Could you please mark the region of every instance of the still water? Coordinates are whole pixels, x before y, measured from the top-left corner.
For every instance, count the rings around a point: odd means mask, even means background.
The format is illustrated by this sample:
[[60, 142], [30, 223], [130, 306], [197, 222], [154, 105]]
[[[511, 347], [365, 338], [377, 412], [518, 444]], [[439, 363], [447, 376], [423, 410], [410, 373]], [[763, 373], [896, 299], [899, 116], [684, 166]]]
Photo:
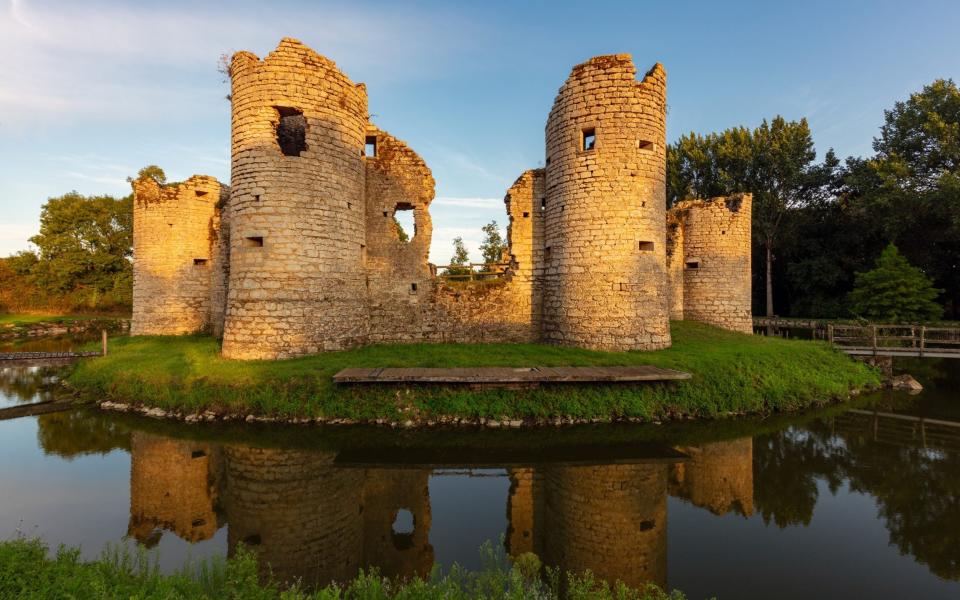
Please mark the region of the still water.
[[[920, 361], [898, 364], [927, 387], [919, 396], [886, 392], [858, 401], [853, 411], [837, 407], [801, 416], [656, 426], [597, 426], [527, 431], [396, 431], [365, 428], [190, 426], [82, 410], [0, 422], [0, 536], [39, 535], [50, 543], [81, 546], [85, 557], [96, 557], [107, 544], [140, 543], [157, 550], [162, 568], [173, 570], [189, 558], [229, 554], [241, 543], [255, 549], [278, 578], [318, 583], [352, 576], [361, 567], [376, 566], [388, 576], [424, 575], [434, 564], [479, 566], [478, 546], [490, 539], [511, 555], [534, 551], [548, 564], [635, 583], [649, 581], [685, 591], [690, 598], [809, 598], [813, 597], [960, 598], [960, 363]], [[0, 406], [49, 398], [58, 369], [0, 370]]]

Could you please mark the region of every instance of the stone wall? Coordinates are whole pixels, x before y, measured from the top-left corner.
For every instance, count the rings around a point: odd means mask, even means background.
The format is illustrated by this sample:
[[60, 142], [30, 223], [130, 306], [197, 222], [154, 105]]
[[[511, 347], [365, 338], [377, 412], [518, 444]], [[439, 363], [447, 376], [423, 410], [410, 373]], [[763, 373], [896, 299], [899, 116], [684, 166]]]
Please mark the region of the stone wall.
[[752, 437], [730, 441], [706, 444], [702, 446], [677, 448], [690, 456], [690, 460], [673, 466], [671, 474], [671, 494], [688, 500], [695, 505], [706, 509], [717, 515], [722, 515], [732, 511], [743, 516], [753, 515], [753, 456]]
[[639, 83], [630, 55], [599, 56], [575, 67], [558, 93], [546, 125], [545, 275], [543, 325], [544, 340], [560, 344], [611, 350], [652, 349], [670, 346], [665, 264], [665, 130], [666, 76], [663, 67], [657, 63]]
[[543, 529], [544, 525], [544, 498], [542, 469], [533, 468], [508, 468], [510, 483], [507, 508], [508, 520], [508, 528], [505, 538], [506, 551], [512, 558], [528, 552], [543, 556], [543, 539], [546, 533]]
[[[630, 55], [599, 56], [575, 67], [555, 98], [545, 129], [546, 167], [523, 172], [505, 194], [510, 265], [502, 279], [466, 284], [444, 281], [428, 261], [432, 231], [429, 209], [436, 185], [428, 165], [407, 144], [370, 123], [365, 86], [351, 82], [333, 63], [293, 39], [286, 38], [262, 60], [248, 52], [235, 53], [230, 66], [232, 85], [232, 190], [197, 175], [181, 185], [160, 187], [149, 178], [136, 182], [133, 334], [188, 332], [208, 327], [223, 340], [223, 356], [233, 359], [283, 358], [376, 343], [441, 342], [543, 342], [607, 350], [654, 349], [671, 345], [668, 317], [696, 319], [738, 331], [750, 332], [750, 195], [682, 203], [665, 214], [665, 145], [666, 75], [658, 63], [639, 82]], [[396, 213], [412, 210], [415, 225], [408, 242], [400, 241], [394, 221]]]
[[[429, 482], [430, 470], [382, 469], [367, 469], [365, 473], [363, 492], [364, 545], [363, 564], [366, 568], [376, 567], [386, 577], [409, 579], [415, 577], [427, 578], [434, 563], [434, 551], [429, 539], [431, 527], [431, 510], [429, 494]], [[412, 531], [394, 529], [394, 525], [400, 510], [409, 511], [413, 518]]]
[[545, 563], [568, 571], [581, 572], [588, 569], [602, 578], [611, 581], [619, 579], [632, 586], [638, 586], [650, 582], [665, 588], [667, 577], [667, 465], [662, 463], [573, 467], [549, 466], [544, 468], [546, 502], [545, 517]]
[[215, 178], [204, 176], [194, 176], [181, 183], [162, 186], [149, 176], [133, 181], [133, 251], [134, 255], [132, 335], [175, 335], [207, 329], [211, 323], [211, 271], [214, 267], [214, 251], [220, 219], [218, 204], [222, 193], [228, 193]]
[[210, 539], [221, 526], [217, 511], [219, 499], [218, 480], [222, 464], [218, 447], [186, 442], [135, 431], [131, 433], [130, 516], [128, 534], [149, 547], [156, 546], [164, 530], [172, 532], [183, 539], [194, 542]]
[[228, 446], [223, 449], [226, 461], [224, 492], [224, 503], [229, 524], [228, 543], [231, 555], [241, 543], [257, 553], [261, 572], [270, 573], [281, 583], [300, 581], [307, 585], [324, 585], [332, 581], [344, 581], [356, 575], [362, 562], [364, 529], [362, 510], [364, 470], [336, 468], [333, 464], [335, 454], [329, 453]]
[[673, 279], [670, 286], [671, 291], [678, 288], [677, 272], [682, 272], [682, 296], [683, 318], [708, 323], [734, 331], [752, 334], [751, 284], [751, 221], [752, 197], [749, 193], [731, 196], [680, 202], [671, 209], [671, 218], [678, 224], [672, 231], [675, 237], [672, 245], [683, 248], [683, 271], [669, 270]]
[[232, 358], [279, 358], [345, 348], [365, 343], [367, 314], [366, 281], [363, 265], [366, 213], [364, 203], [365, 173], [363, 151], [368, 116], [366, 88], [350, 81], [333, 63], [295, 40], [286, 38], [262, 61], [248, 51], [235, 54], [229, 67], [232, 83], [232, 160], [231, 267], [223, 355]]

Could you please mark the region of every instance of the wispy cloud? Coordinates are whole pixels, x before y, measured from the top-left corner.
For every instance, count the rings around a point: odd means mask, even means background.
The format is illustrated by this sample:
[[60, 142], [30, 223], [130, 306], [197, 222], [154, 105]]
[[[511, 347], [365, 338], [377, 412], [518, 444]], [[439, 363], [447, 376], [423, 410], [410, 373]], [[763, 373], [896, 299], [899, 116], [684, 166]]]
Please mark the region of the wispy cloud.
[[[135, 118], [162, 113], [187, 115], [198, 110], [198, 98], [215, 98], [227, 92], [215, 70], [219, 55], [246, 48], [262, 54], [273, 49], [283, 35], [299, 36], [318, 51], [362, 72], [350, 74], [360, 80], [375, 76], [379, 82], [429, 76], [440, 62], [454, 61], [471, 37], [458, 33], [476, 26], [441, 11], [388, 6], [376, 11], [274, 2], [266, 12], [261, 4], [237, 2], [227, 11], [213, 5], [165, 3], [123, 3], [107, 1], [70, 2], [26, 2], [22, 0], [0, 0], [0, 70], [4, 75], [4, 88], [0, 93], [0, 111], [5, 129], [51, 118]], [[446, 49], [442, 54], [434, 51], [438, 44]]]
[[479, 198], [457, 197], [436, 197], [430, 205], [436, 207], [453, 207], [504, 210], [504, 203], [502, 198]]

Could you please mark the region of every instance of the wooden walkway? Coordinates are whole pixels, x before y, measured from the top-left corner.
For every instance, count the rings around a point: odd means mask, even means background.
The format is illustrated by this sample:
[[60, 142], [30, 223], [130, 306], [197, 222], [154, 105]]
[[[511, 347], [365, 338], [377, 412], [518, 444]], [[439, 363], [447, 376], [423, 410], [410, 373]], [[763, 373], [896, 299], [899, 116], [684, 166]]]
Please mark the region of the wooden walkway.
[[544, 383], [616, 383], [667, 382], [691, 379], [690, 373], [646, 365], [636, 366], [589, 367], [526, 367], [522, 368], [502, 367], [442, 368], [346, 368], [333, 376], [333, 382], [343, 384], [434, 384], [447, 385], [454, 384], [478, 386], [537, 386]]
[[72, 401], [44, 401], [40, 402], [18, 405], [4, 408], [0, 408], [0, 420], [5, 420], [28, 416], [34, 416], [44, 414], [69, 410], [77, 407]]
[[827, 329], [827, 340], [847, 354], [861, 356], [874, 356], [932, 358], [960, 358], [960, 328], [891, 325], [849, 326], [828, 324]]
[[83, 352], [0, 352], [0, 368], [9, 367], [53, 365], [60, 365], [68, 363], [81, 358], [96, 357], [102, 356], [101, 351], [85, 351]]

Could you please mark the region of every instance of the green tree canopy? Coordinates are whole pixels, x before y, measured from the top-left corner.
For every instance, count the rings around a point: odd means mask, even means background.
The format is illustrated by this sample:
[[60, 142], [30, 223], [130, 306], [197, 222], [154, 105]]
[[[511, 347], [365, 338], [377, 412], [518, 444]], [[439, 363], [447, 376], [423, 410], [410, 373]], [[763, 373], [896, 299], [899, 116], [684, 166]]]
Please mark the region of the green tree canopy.
[[154, 179], [161, 186], [166, 183], [166, 178], [164, 170], [156, 165], [148, 165], [138, 171], [137, 179], [141, 179], [145, 177], [149, 177]]
[[453, 239], [453, 244], [454, 252], [450, 262], [451, 265], [456, 265], [461, 266], [469, 264], [469, 254], [464, 244], [462, 237], [458, 236]]
[[503, 254], [507, 249], [507, 245], [501, 235], [496, 221], [494, 220], [482, 227], [482, 230], [485, 235], [484, 241], [481, 243], [480, 248], [483, 259], [486, 264], [500, 263], [503, 259]]
[[[40, 232], [29, 240], [38, 247], [37, 259], [30, 269], [30, 274], [37, 286], [52, 292], [67, 293], [82, 289], [94, 305], [101, 294], [112, 294], [117, 302], [129, 303], [132, 277], [132, 197], [117, 199], [110, 196], [85, 197], [74, 191], [63, 196], [49, 199], [42, 209]], [[29, 262], [25, 257], [19, 257], [17, 264]]]
[[850, 295], [851, 309], [856, 315], [872, 320], [882, 320], [894, 322], [919, 322], [938, 319], [942, 316], [942, 306], [935, 301], [942, 290], [934, 288], [932, 282], [921, 270], [914, 267], [902, 256], [895, 245], [889, 244], [880, 256], [873, 270], [857, 274], [855, 286]]
[[763, 249], [766, 279], [766, 313], [774, 315], [773, 290], [773, 270], [774, 252], [781, 230], [781, 224], [788, 212], [805, 205], [828, 190], [839, 162], [832, 151], [828, 152], [822, 164], [815, 163], [816, 154], [807, 120], [788, 121], [778, 115], [770, 122], [765, 120], [753, 130], [743, 127], [732, 128], [722, 132], [702, 135], [692, 133], [681, 137], [677, 142], [667, 147], [668, 204], [689, 198], [707, 198], [748, 191], [753, 194], [753, 244]]

